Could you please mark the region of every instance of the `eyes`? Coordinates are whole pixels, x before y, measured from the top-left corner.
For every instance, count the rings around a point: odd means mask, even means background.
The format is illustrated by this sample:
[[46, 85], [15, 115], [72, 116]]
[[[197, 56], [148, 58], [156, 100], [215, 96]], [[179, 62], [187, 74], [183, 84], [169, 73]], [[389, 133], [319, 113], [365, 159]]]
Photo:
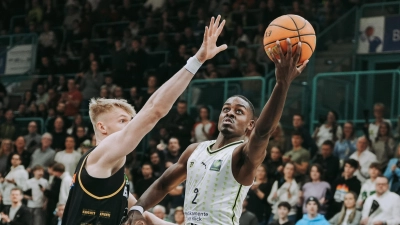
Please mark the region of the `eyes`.
[[[243, 115], [243, 111], [241, 109], [237, 109], [236, 108], [235, 113], [239, 115]], [[226, 107], [225, 107], [221, 110], [225, 113], [226, 113], [230, 111], [230, 108]]]
[[125, 119], [120, 119], [119, 121], [120, 123], [124, 123], [128, 121]]

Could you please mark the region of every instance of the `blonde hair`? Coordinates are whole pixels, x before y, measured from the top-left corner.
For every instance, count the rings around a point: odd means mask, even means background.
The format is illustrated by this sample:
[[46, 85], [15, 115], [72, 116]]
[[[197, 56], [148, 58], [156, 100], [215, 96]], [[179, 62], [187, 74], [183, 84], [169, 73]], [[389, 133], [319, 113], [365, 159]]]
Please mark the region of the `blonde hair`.
[[110, 112], [112, 109], [116, 108], [120, 108], [125, 111], [130, 115], [133, 117], [137, 114], [136, 113], [132, 105], [128, 104], [126, 100], [122, 99], [114, 99], [96, 98], [98, 99], [93, 98], [90, 100], [89, 107], [89, 113], [90, 119], [95, 129], [95, 124], [96, 124], [98, 116], [99, 116], [104, 113]]

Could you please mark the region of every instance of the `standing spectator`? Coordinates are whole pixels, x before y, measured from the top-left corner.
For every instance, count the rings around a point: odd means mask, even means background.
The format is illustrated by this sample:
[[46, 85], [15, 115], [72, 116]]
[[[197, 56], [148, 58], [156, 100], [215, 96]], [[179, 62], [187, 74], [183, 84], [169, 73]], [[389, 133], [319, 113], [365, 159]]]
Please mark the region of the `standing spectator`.
[[385, 109], [385, 105], [382, 103], [375, 103], [373, 109], [373, 114], [375, 118], [375, 122], [374, 123], [370, 123], [368, 127], [369, 140], [373, 142], [375, 141], [377, 136], [378, 136], [379, 130], [380, 125], [384, 122], [388, 123], [391, 127], [391, 123], [390, 120], [382, 118], [384, 117]]
[[239, 222], [239, 224], [253, 225], [257, 225], [260, 224], [258, 220], [257, 221], [257, 216], [252, 212], [247, 210], [248, 202], [249, 195], [247, 198], [245, 198], [242, 204], [242, 213]]
[[[376, 180], [376, 193], [366, 199], [362, 212], [362, 216], [361, 225], [376, 224], [382, 224], [395, 225], [400, 223], [400, 199], [399, 195], [389, 191], [389, 183], [387, 178], [383, 176], [379, 176]], [[376, 208], [375, 202], [378, 203]]]
[[12, 205], [12, 200], [10, 195], [10, 191], [15, 187], [24, 188], [28, 179], [28, 174], [25, 169], [25, 167], [20, 163], [22, 163], [21, 158], [17, 153], [13, 153], [12, 155], [11, 153], [11, 169], [9, 173], [5, 176], [1, 186], [1, 196], [3, 203], [3, 205], [8, 206]]
[[380, 163], [380, 168], [384, 170], [387, 166], [390, 159], [393, 157], [395, 149], [395, 141], [391, 133], [391, 129], [390, 124], [386, 122], [382, 122], [379, 127], [379, 130], [378, 135], [372, 143], [372, 145], [371, 152], [375, 154], [378, 162]]
[[313, 161], [313, 163], [317, 163], [322, 166], [324, 172], [324, 176], [321, 178], [325, 181], [330, 182], [330, 184], [338, 177], [339, 171], [339, 159], [335, 156], [332, 154], [334, 145], [332, 141], [328, 140], [322, 144], [320, 154], [316, 155], [316, 156]]
[[359, 166], [355, 174], [360, 181], [361, 183], [365, 182], [365, 180], [369, 178], [368, 172], [369, 168], [369, 167], [373, 162], [377, 162], [377, 158], [374, 154], [367, 150], [368, 146], [368, 142], [365, 136], [363, 136], [357, 139], [357, 151], [350, 156], [351, 159], [355, 159], [359, 162]]
[[370, 179], [367, 179], [361, 188], [360, 195], [358, 196], [357, 203], [357, 208], [362, 209], [365, 201], [368, 197], [376, 193], [376, 178], [380, 175], [381, 175], [379, 163], [375, 162], [376, 163], [372, 163], [369, 167], [369, 173]]
[[70, 188], [70, 186], [72, 182], [72, 178], [68, 171], [65, 171], [65, 167], [64, 165], [60, 163], [55, 163], [52, 168], [54, 176], [61, 179], [61, 183], [59, 195], [59, 199], [58, 204], [65, 204], [67, 201], [68, 196]]
[[64, 122], [62, 117], [57, 117], [54, 121], [54, 129], [52, 133], [53, 141], [51, 146], [55, 151], [59, 151], [63, 149], [65, 149], [65, 140], [67, 136], [67, 134], [65, 131]]
[[54, 163], [50, 165], [49, 166], [47, 170], [50, 176], [49, 183], [49, 188], [44, 191], [44, 195], [45, 195], [47, 200], [46, 209], [46, 221], [49, 225], [53, 218], [53, 213], [56, 208], [59, 198], [61, 183], [61, 179], [55, 176], [54, 175], [53, 166], [57, 164], [58, 163]]
[[187, 112], [187, 102], [182, 100], [181, 100], [177, 103], [177, 107], [176, 112], [172, 112], [169, 117], [166, 123], [166, 127], [170, 135], [173, 136], [177, 137], [181, 141], [181, 145], [182, 149], [186, 149], [186, 147], [190, 144], [191, 132], [190, 132], [192, 129], [194, 124], [194, 120], [191, 118]]
[[326, 182], [321, 180], [323, 176], [323, 171], [322, 166], [318, 164], [314, 164], [311, 168], [310, 171], [310, 175], [311, 181], [306, 183], [301, 189], [300, 195], [303, 205], [302, 203], [302, 208], [303, 214], [307, 213], [307, 202], [304, 202], [304, 199], [308, 199], [311, 197], [318, 199], [319, 207], [318, 206], [319, 213], [325, 215], [325, 214], [327, 210], [327, 202], [329, 201], [331, 194], [331, 189], [330, 185]]
[[248, 197], [247, 200], [248, 204], [246, 208], [251, 212], [255, 214], [259, 224], [266, 224], [266, 220], [270, 218], [271, 206], [267, 202], [267, 198], [272, 188], [273, 182], [269, 181], [267, 177], [267, 167], [262, 163], [257, 169], [255, 179], [255, 181], [252, 186], [248, 193]]
[[13, 152], [13, 154], [10, 154], [8, 159], [7, 166], [7, 172], [10, 168], [12, 159], [12, 155], [15, 153], [19, 155], [22, 162], [22, 164], [26, 169], [30, 165], [31, 159], [31, 153], [28, 152], [25, 147], [25, 139], [21, 136], [19, 136], [15, 141], [15, 148]]
[[82, 92], [83, 100], [82, 107], [83, 109], [87, 109], [89, 104], [90, 99], [97, 96], [100, 91], [100, 88], [103, 83], [103, 76], [98, 70], [98, 65], [97, 61], [92, 61], [91, 64], [90, 71], [86, 73], [83, 76], [81, 73], [82, 78], [80, 84], [80, 88]]
[[334, 149], [334, 155], [339, 158], [340, 162], [340, 168], [342, 168], [345, 160], [349, 159], [349, 158], [356, 150], [356, 143], [357, 141], [355, 137], [355, 131], [354, 126], [352, 122], [346, 122], [343, 127], [343, 134], [341, 138], [337, 141], [336, 141]]
[[4, 210], [1, 214], [1, 220], [2, 224], [13, 225], [30, 225], [31, 223], [31, 214], [26, 206], [22, 204], [23, 194], [22, 190], [21, 189], [16, 187], [11, 189], [9, 195], [11, 195], [11, 205]]
[[306, 208], [307, 212], [308, 213], [304, 214], [303, 218], [296, 223], [296, 225], [305, 225], [312, 224], [325, 225], [329, 225], [328, 221], [326, 220], [324, 216], [318, 213], [320, 206], [319, 199], [318, 199], [314, 197], [309, 197], [306, 202]]
[[278, 204], [278, 215], [277, 219], [269, 223], [269, 225], [294, 225], [295, 223], [291, 221], [289, 221], [288, 216], [288, 215], [291, 210], [291, 205], [287, 202], [282, 202]]
[[204, 106], [199, 109], [199, 122], [195, 123], [193, 127], [192, 136], [192, 142], [195, 143], [201, 142], [214, 139], [213, 138], [216, 130], [216, 124], [212, 121], [210, 121], [209, 114], [209, 108]]
[[391, 191], [400, 195], [400, 143], [397, 148], [397, 158], [394, 158], [390, 160], [388, 166], [385, 171], [384, 174], [384, 176], [388, 178], [390, 182], [390, 191]]
[[76, 85], [74, 80], [73, 79], [69, 79], [68, 82], [68, 92], [66, 95], [66, 99], [63, 99], [63, 101], [61, 101], [65, 103], [65, 116], [74, 116], [79, 113], [79, 111], [80, 105], [83, 99], [81, 92], [76, 88]]
[[0, 158], [0, 177], [4, 177], [4, 176], [8, 170], [7, 165], [8, 159], [12, 151], [12, 141], [9, 139], [4, 139], [1, 141]]
[[134, 194], [137, 199], [151, 186], [156, 179], [152, 174], [153, 174], [151, 164], [147, 163], [144, 163], [142, 166], [142, 170], [141, 168], [143, 178], [137, 181], [135, 185], [134, 184], [135, 190]]
[[165, 161], [168, 162], [176, 163], [179, 159], [181, 155], [181, 151], [180, 153], [181, 147], [179, 141], [179, 139], [175, 137], [171, 137], [168, 142], [168, 145], [165, 154]]
[[361, 218], [361, 212], [356, 209], [356, 202], [357, 194], [353, 192], [350, 192], [345, 195], [344, 202], [343, 206], [340, 212], [338, 213], [332, 218], [329, 221], [331, 225], [342, 225], [346, 224], [349, 225], [359, 225]]
[[342, 137], [342, 128], [336, 122], [338, 118], [337, 113], [333, 111], [329, 111], [326, 118], [326, 122], [320, 126], [316, 128], [314, 132], [313, 137], [316, 142], [317, 146], [320, 148], [322, 144], [325, 140], [330, 140], [334, 142], [335, 142]]
[[285, 164], [283, 171], [284, 177], [281, 179], [274, 182], [272, 189], [268, 197], [268, 202], [273, 205], [272, 208], [272, 212], [269, 221], [270, 223], [274, 219], [278, 219], [277, 211], [279, 203], [283, 202], [287, 202], [291, 205], [291, 209], [288, 215], [289, 221], [295, 222], [297, 209], [295, 207], [298, 202], [298, 196], [299, 188], [294, 178], [295, 166], [294, 164], [289, 162]]
[[44, 202], [44, 196], [43, 192], [48, 188], [48, 182], [47, 180], [43, 178], [44, 173], [44, 169], [42, 166], [38, 165], [32, 168], [32, 170], [34, 177], [28, 180], [26, 184], [25, 191], [30, 190], [31, 196], [29, 196], [25, 194], [25, 198], [29, 199], [27, 205], [31, 213], [33, 224], [34, 225], [45, 224], [45, 215], [43, 210]]
[[339, 212], [342, 207], [345, 195], [351, 191], [355, 192], [358, 195], [360, 192], [361, 186], [360, 182], [354, 174], [357, 169], [359, 165], [357, 161], [353, 159], [347, 159], [344, 164], [344, 170], [343, 175], [334, 182], [332, 186], [332, 190], [334, 194], [330, 202], [330, 209], [328, 210], [327, 219]]
[[29, 169], [35, 167], [33, 166], [39, 165], [45, 168], [46, 169], [53, 161], [55, 155], [55, 151], [51, 148], [51, 146], [53, 139], [51, 134], [50, 133], [46, 133], [42, 135], [41, 143], [41, 147], [35, 150], [31, 158], [32, 158]]
[[67, 136], [65, 140], [65, 150], [56, 153], [54, 160], [55, 161], [59, 163], [62, 163], [65, 167], [65, 171], [69, 172], [69, 174], [74, 174], [77, 165], [81, 157], [81, 154], [74, 149], [75, 145], [75, 140], [73, 136]]
[[44, 87], [42, 84], [40, 84], [38, 85], [37, 86], [36, 103], [37, 105], [42, 103], [46, 103], [45, 104], [49, 101], [49, 96]]
[[282, 151], [276, 146], [275, 146], [271, 148], [270, 155], [264, 162], [264, 163], [267, 167], [268, 179], [274, 181], [280, 179], [283, 170]]
[[312, 159], [318, 151], [318, 147], [316, 146], [315, 142], [312, 138], [308, 130], [305, 126], [304, 128], [304, 119], [303, 115], [299, 114], [294, 114], [293, 116], [292, 123], [294, 130], [300, 133], [303, 139], [303, 143], [302, 144], [303, 148], [304, 148], [310, 151], [310, 155]]
[[39, 145], [41, 141], [41, 135], [37, 133], [37, 124], [35, 121], [31, 121], [28, 125], [28, 131], [29, 133], [25, 136], [24, 137], [26, 143], [25, 146], [28, 152], [33, 153], [33, 152]]
[[305, 175], [308, 169], [310, 158], [310, 153], [305, 149], [301, 146], [302, 142], [303, 142], [301, 134], [295, 131], [292, 135], [292, 143], [293, 149], [286, 153], [282, 158], [284, 163], [288, 162], [292, 162], [295, 167], [296, 171], [295, 176], [297, 181], [301, 180], [305, 178]]
[[11, 109], [7, 109], [4, 114], [5, 120], [1, 125], [0, 123], [0, 140], [5, 139], [10, 139], [14, 140], [16, 135], [18, 134], [18, 129], [16, 124], [15, 123], [14, 118], [14, 114], [12, 110]]

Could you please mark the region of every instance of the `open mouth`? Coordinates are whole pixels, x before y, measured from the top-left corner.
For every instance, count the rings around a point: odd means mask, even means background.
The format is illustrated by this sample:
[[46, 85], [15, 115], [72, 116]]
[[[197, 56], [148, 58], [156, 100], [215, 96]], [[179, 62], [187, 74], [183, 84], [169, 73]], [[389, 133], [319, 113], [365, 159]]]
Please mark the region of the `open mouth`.
[[234, 121], [232, 121], [234, 120], [228, 117], [226, 118], [224, 118], [222, 122], [225, 124], [233, 124]]

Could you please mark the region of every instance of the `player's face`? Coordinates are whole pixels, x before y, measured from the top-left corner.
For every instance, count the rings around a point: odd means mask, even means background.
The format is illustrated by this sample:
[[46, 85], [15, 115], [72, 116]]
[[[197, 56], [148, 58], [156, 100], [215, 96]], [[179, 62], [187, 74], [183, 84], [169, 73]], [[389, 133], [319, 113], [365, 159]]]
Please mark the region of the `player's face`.
[[318, 208], [318, 206], [316, 202], [312, 201], [308, 202], [306, 206], [308, 214], [314, 215], [317, 214]]
[[344, 204], [347, 209], [351, 209], [355, 207], [356, 201], [353, 195], [354, 194], [348, 193], [345, 196], [344, 200]]
[[102, 117], [102, 121], [105, 127], [106, 132], [106, 136], [116, 132], [121, 130], [128, 124], [132, 117], [127, 112], [120, 108], [114, 108], [113, 110], [105, 114], [103, 118]]
[[253, 129], [254, 125], [254, 120], [252, 120], [252, 114], [251, 109], [248, 103], [244, 100], [238, 97], [230, 97], [225, 103], [220, 114], [218, 126], [220, 131], [225, 135], [234, 136], [241, 136], [245, 135], [247, 131]]

